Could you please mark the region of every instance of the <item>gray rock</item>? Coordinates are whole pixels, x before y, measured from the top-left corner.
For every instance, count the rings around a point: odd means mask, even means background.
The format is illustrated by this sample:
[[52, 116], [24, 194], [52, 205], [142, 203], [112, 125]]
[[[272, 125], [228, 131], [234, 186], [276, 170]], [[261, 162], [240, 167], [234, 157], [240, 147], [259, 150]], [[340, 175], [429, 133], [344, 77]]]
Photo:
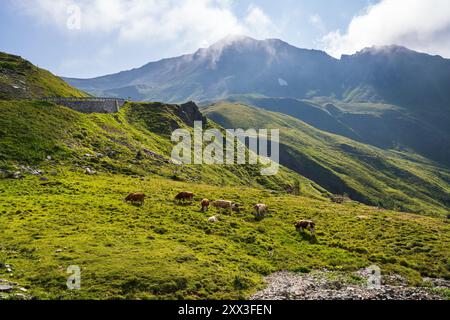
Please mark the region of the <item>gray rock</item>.
[[16, 295], [15, 293], [15, 298], [21, 300], [26, 300], [28, 299], [27, 296], [21, 293], [17, 293]]
[[19, 171], [12, 173], [11, 178], [14, 179], [23, 179], [22, 173]]
[[217, 216], [213, 216], [213, 217], [208, 218], [208, 222], [213, 223], [217, 223], [219, 220]]
[[143, 149], [144, 153], [148, 155], [149, 156], [156, 158], [160, 160], [166, 160], [165, 157], [152, 151], [145, 149]]
[[95, 175], [96, 173], [96, 171], [88, 167], [85, 169], [85, 173], [89, 175]]
[[437, 288], [450, 289], [450, 280], [443, 279], [437, 278], [432, 278], [426, 277], [422, 279], [424, 280], [423, 281], [430, 284], [434, 287]]
[[21, 165], [20, 168], [21, 171], [28, 174], [35, 175], [42, 175], [43, 173], [42, 171], [38, 169], [34, 169], [28, 166], [25, 166]]
[[107, 154], [107, 155], [109, 158], [113, 158], [117, 156], [119, 153], [120, 152], [114, 151], [109, 151]]
[[0, 292], [9, 292], [13, 290], [13, 286], [12, 286], [8, 284], [0, 284]]

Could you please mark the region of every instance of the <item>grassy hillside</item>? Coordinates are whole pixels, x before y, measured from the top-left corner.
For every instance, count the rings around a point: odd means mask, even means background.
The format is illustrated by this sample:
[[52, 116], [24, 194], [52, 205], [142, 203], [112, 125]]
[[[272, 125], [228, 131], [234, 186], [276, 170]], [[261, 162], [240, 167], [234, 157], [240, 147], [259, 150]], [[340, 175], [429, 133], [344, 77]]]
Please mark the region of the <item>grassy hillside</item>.
[[[353, 281], [363, 284], [366, 280], [349, 273], [375, 263], [380, 266], [384, 274], [395, 273], [405, 276], [411, 285], [423, 285], [422, 276], [450, 278], [450, 226], [447, 219], [389, 211], [352, 202], [336, 204], [326, 197], [327, 192], [316, 184], [284, 168], [276, 177], [260, 177], [258, 166], [177, 166], [167, 161], [171, 150], [170, 133], [174, 128], [189, 126], [200, 114], [193, 108], [188, 112], [180, 106], [155, 103], [129, 103], [117, 114], [81, 114], [51, 103], [22, 101], [2, 101], [0, 108], [0, 279], [18, 283], [29, 291], [25, 294], [42, 299], [165, 299], [246, 298], [264, 286], [263, 277], [278, 270], [305, 272], [323, 268], [347, 272]], [[231, 215], [214, 209], [201, 214], [199, 202], [204, 197], [212, 199], [229, 199], [243, 205], [241, 212]], [[81, 291], [70, 291], [66, 289], [67, 269], [71, 265], [79, 265], [82, 271]], [[318, 225], [316, 237], [296, 232], [292, 224], [299, 219], [314, 219]], [[255, 221], [251, 213], [253, 204], [263, 202], [270, 206], [269, 216], [264, 221]], [[123, 201], [128, 192], [144, 192], [149, 196], [143, 207], [134, 206]], [[176, 205], [172, 199], [178, 192], [187, 190], [194, 192], [196, 196], [192, 205]], [[240, 116], [241, 124], [257, 125], [268, 119], [266, 114], [245, 114]], [[320, 133], [323, 137], [316, 149], [325, 150], [336, 137]], [[300, 182], [301, 196], [288, 195], [284, 189]], [[21, 170], [24, 179], [1, 178], [2, 174]], [[40, 176], [28, 174], [21, 164], [44, 171]], [[297, 120], [280, 117], [279, 122], [294, 128]], [[300, 135], [306, 139], [306, 134], [297, 129], [286, 136], [292, 139]], [[216, 214], [220, 217], [219, 223], [209, 223], [206, 218]], [[96, 171], [95, 175], [86, 174], [86, 167]], [[311, 139], [320, 134], [310, 128]], [[4, 268], [8, 263], [12, 272]]]
[[351, 198], [365, 203], [403, 211], [416, 212], [431, 215], [443, 215], [448, 214], [450, 206], [450, 172], [428, 160], [412, 154], [390, 151], [386, 151], [359, 143], [336, 135], [325, 133], [289, 116], [243, 105], [226, 103], [218, 103], [202, 110], [207, 117], [228, 128], [281, 128], [281, 160], [282, 164], [314, 181], [331, 192], [339, 194], [348, 193]]
[[[209, 166], [197, 165], [179, 166], [172, 163], [170, 157], [173, 145], [170, 139], [172, 130], [183, 127], [189, 129], [194, 120], [200, 120], [204, 117], [199, 113], [188, 114], [181, 106], [152, 103], [127, 103], [118, 114], [82, 114], [48, 102], [10, 101], [0, 101], [0, 165], [7, 169], [12, 165], [28, 165], [40, 167], [62, 164], [106, 172], [140, 176], [152, 174], [180, 181], [200, 182], [218, 185], [242, 185], [283, 191], [300, 181], [302, 194], [318, 197], [328, 193], [322, 188], [294, 172], [284, 169], [276, 176], [260, 176], [260, 166]], [[47, 161], [48, 155], [53, 160]]]
[[46, 97], [85, 97], [89, 95], [70, 86], [60, 78], [55, 76], [49, 72], [33, 65], [20, 57], [0, 52], [0, 100], [25, 99], [32, 99]]
[[[28, 293], [42, 299], [116, 298], [149, 299], [187, 298], [191, 299], [232, 298], [248, 297], [263, 286], [263, 276], [278, 270], [305, 272], [321, 268], [350, 272], [374, 263], [380, 266], [384, 274], [395, 272], [404, 276], [414, 285], [422, 284], [421, 276], [450, 278], [450, 225], [443, 219], [387, 211], [354, 203], [340, 205], [327, 201], [272, 193], [258, 189], [235, 187], [213, 187], [209, 185], [186, 183], [150, 176], [142, 180], [118, 174], [85, 175], [81, 170], [73, 172], [57, 167], [58, 174], [43, 184], [38, 177], [28, 176], [23, 180], [0, 180], [0, 228], [1, 232], [0, 263], [12, 265], [13, 273], [9, 274], [0, 267], [0, 278], [16, 282], [28, 289]], [[203, 197], [232, 199], [244, 205], [243, 210], [231, 216], [213, 209], [206, 214], [200, 212], [199, 200]], [[68, 291], [65, 286], [67, 277], [66, 268], [70, 265], [79, 265], [82, 270], [81, 291]], [[317, 223], [317, 238], [296, 233], [292, 223], [299, 219], [314, 219]], [[137, 207], [124, 203], [123, 198], [131, 191], [142, 191], [150, 196], [144, 207]], [[260, 200], [270, 205], [270, 215], [261, 222], [256, 222], [251, 214], [251, 206]], [[174, 195], [181, 190], [191, 190], [197, 194], [193, 205], [175, 205], [172, 200]], [[207, 217], [220, 213], [220, 222], [213, 224], [208, 222]], [[353, 281], [364, 282], [362, 278], [352, 276]]]

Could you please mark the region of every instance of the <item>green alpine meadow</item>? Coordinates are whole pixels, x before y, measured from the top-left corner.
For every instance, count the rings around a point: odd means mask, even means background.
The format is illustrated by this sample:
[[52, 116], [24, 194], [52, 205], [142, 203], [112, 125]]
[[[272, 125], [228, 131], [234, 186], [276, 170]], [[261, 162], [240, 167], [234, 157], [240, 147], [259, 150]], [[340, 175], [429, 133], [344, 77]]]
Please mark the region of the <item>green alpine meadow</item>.
[[[368, 6], [365, 1], [321, 3], [304, 0], [294, 3], [214, 1], [172, 2], [135, 1], [87, 2], [76, 0], [19, 4], [8, 0], [0, 13], [0, 250], [0, 301], [63, 300], [158, 300], [181, 301], [179, 315], [215, 317], [206, 301], [256, 301], [246, 308], [230, 305], [230, 310], [256, 316], [259, 312], [278, 313], [274, 300], [450, 300], [450, 64], [448, 10], [437, 0], [434, 8], [420, 0], [413, 0], [409, 10], [401, 9], [396, 2], [380, 0]], [[443, 23], [436, 26], [429, 20], [420, 19], [426, 13]], [[416, 27], [408, 30], [411, 19]]]

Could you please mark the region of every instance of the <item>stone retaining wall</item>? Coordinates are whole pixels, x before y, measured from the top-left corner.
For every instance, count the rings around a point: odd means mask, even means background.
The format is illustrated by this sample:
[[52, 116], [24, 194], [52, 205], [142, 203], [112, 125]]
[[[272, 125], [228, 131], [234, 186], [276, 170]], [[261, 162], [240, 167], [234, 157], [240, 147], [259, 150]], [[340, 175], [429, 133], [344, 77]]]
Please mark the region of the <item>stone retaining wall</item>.
[[86, 98], [82, 99], [60, 98], [53, 98], [51, 99], [46, 99], [46, 100], [69, 108], [82, 113], [115, 113], [119, 111], [121, 107], [125, 104], [125, 100], [121, 99], [107, 98]]

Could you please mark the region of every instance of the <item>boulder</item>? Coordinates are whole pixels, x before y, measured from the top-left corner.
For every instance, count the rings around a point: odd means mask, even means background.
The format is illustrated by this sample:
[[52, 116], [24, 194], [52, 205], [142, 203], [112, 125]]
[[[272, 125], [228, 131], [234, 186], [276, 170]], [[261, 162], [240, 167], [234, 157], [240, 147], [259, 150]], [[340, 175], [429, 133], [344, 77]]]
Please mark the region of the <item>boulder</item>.
[[0, 292], [9, 292], [13, 290], [13, 286], [12, 286], [9, 284], [0, 284]]
[[213, 217], [208, 218], [208, 222], [215, 223], [217, 223], [219, 220], [217, 216], [213, 216]]
[[19, 171], [12, 173], [10, 177], [13, 179], [22, 179], [24, 178], [21, 172]]
[[88, 167], [85, 169], [85, 174], [91, 175], [95, 175], [96, 173], [96, 171]]

